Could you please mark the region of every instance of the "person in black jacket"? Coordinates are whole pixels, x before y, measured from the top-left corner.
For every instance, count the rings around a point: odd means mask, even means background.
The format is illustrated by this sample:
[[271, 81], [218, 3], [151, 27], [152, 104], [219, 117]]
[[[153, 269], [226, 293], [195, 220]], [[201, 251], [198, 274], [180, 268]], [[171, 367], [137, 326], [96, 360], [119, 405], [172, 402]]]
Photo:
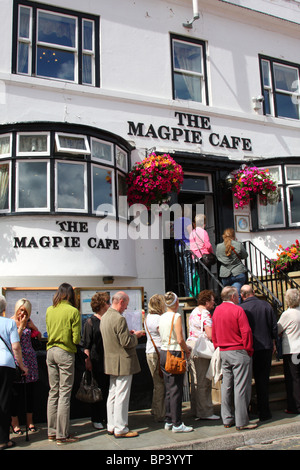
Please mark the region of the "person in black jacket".
[[258, 413], [260, 421], [266, 421], [272, 417], [269, 405], [269, 379], [273, 352], [275, 353], [278, 334], [277, 327], [277, 321], [272, 306], [267, 302], [256, 297], [250, 285], [243, 285], [240, 292], [243, 301], [242, 306], [247, 316], [252, 331], [254, 352], [253, 357], [253, 373], [256, 389]]

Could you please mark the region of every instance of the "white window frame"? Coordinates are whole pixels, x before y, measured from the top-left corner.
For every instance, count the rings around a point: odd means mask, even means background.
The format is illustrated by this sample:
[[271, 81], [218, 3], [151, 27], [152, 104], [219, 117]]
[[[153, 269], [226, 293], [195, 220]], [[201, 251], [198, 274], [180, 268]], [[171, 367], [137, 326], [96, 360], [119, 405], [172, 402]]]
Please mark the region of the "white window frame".
[[[78, 155], [89, 155], [92, 153], [91, 152], [87, 136], [82, 134], [56, 132], [55, 135], [56, 151], [60, 153], [68, 153]], [[67, 147], [62, 147], [61, 143], [60, 142], [60, 137], [72, 138], [76, 138], [81, 139], [84, 141], [85, 149], [74, 149]]]
[[[92, 213], [94, 214], [101, 215], [105, 215], [106, 213], [107, 212], [107, 215], [116, 216], [116, 205], [115, 196], [116, 198], [115, 189], [115, 170], [112, 168], [103, 166], [98, 164], [92, 163], [91, 166], [91, 179], [92, 201], [91, 200], [92, 207]], [[94, 196], [93, 198], [94, 192], [93, 171], [95, 167], [100, 168], [107, 171], [111, 171], [112, 177], [111, 175], [112, 204], [110, 204], [112, 205], [103, 203], [103, 205], [107, 206], [107, 207], [111, 206], [113, 209], [110, 213], [105, 210], [103, 211], [99, 211], [98, 208], [94, 208]]]
[[[15, 183], [16, 187], [15, 190], [15, 195], [16, 212], [41, 212], [50, 211], [50, 160], [46, 159], [31, 159], [29, 160], [17, 160], [16, 163], [16, 174]], [[36, 163], [38, 162], [47, 163], [47, 204], [45, 207], [31, 208], [20, 208], [19, 205], [19, 164], [22, 163]]]
[[11, 161], [7, 160], [1, 160], [0, 164], [8, 164], [9, 169], [9, 173], [8, 190], [8, 208], [6, 209], [0, 209], [0, 213], [9, 213], [11, 210], [11, 185], [12, 181], [11, 166]]
[[258, 228], [260, 229], [279, 228], [284, 227], [286, 226], [285, 203], [285, 196], [284, 187], [279, 187], [282, 204], [282, 213], [283, 223], [281, 224], [273, 224], [263, 225], [260, 223], [261, 217], [261, 211], [262, 207], [260, 203], [259, 202], [259, 196], [257, 196], [258, 219]]
[[[92, 59], [92, 83], [88, 83], [83, 81], [83, 73], [82, 76], [82, 84], [89, 86], [94, 86], [95, 84], [95, 22], [86, 18], [83, 18], [82, 21], [82, 70], [83, 68], [83, 56], [86, 55], [90, 56]], [[92, 50], [84, 49], [84, 37], [83, 39], [84, 31], [84, 23], [87, 22], [92, 23], [93, 28], [92, 39]]]
[[[17, 43], [18, 41], [17, 50], [17, 73], [23, 75], [29, 76], [31, 75], [32, 63], [32, 7], [29, 7], [25, 5], [20, 4], [18, 10], [18, 34]], [[18, 60], [19, 54], [19, 44], [22, 43], [28, 45], [28, 71], [27, 73], [21, 72], [19, 72], [19, 64]], [[20, 12], [21, 8], [26, 9], [30, 11], [29, 26], [29, 37], [27, 38], [20, 35]]]
[[10, 142], [9, 145], [9, 152], [7, 153], [0, 153], [0, 159], [5, 159], [9, 157], [11, 157], [12, 151], [12, 134], [10, 133], [5, 133], [7, 134], [2, 134], [0, 135], [0, 139], [9, 137]]
[[[99, 139], [92, 137], [91, 138], [91, 157], [92, 161], [100, 162], [109, 165], [113, 165], [113, 144], [112, 144], [109, 142]], [[106, 145], [106, 146], [110, 147], [110, 160], [103, 159], [99, 157], [93, 155], [93, 142], [95, 142]]]
[[[16, 155], [19, 156], [49, 156], [50, 154], [50, 132], [18, 132], [17, 134], [16, 151]], [[36, 136], [37, 138], [40, 136], [46, 136], [47, 138], [47, 149], [48, 150], [39, 152], [33, 151], [24, 151], [26, 152], [20, 151], [20, 137], [22, 136]]]
[[[178, 38], [172, 38], [172, 46], [173, 68], [173, 78], [175, 73], [182, 74], [180, 75], [185, 75], [197, 77], [200, 79], [201, 93], [201, 99], [200, 104], [206, 104], [206, 90], [205, 81], [206, 79], [205, 74], [205, 70], [204, 57], [205, 57], [203, 44], [198, 43], [187, 40], [182, 40]], [[175, 67], [174, 52], [175, 43], [188, 44], [197, 47], [201, 49], [201, 64], [202, 72], [196, 72], [182, 68]], [[175, 84], [175, 82], [173, 92], [175, 96]], [[187, 101], [199, 102], [191, 99]], [[173, 98], [178, 100], [182, 100], [182, 98]]]
[[[79, 162], [68, 160], [56, 160], [55, 163], [55, 211], [58, 212], [87, 213], [88, 211], [88, 203], [87, 186], [88, 188], [87, 181], [87, 166], [86, 162]], [[74, 165], [80, 165], [84, 167], [84, 207], [83, 209], [79, 208], [78, 209], [66, 208], [59, 208], [58, 205], [58, 166], [60, 163]]]
[[[52, 80], [68, 82], [73, 83], [77, 83], [78, 81], [77, 76], [78, 78], [78, 17], [70, 15], [63, 13], [59, 13], [47, 10], [48, 9], [41, 9], [37, 8], [37, 15], [36, 38], [37, 38], [36, 43], [36, 77], [44, 78]], [[39, 13], [46, 13], [55, 16], [70, 18], [74, 19], [76, 24], [75, 41], [75, 45], [74, 47], [55, 44], [41, 41], [38, 40], [39, 20]], [[42, 47], [50, 49], [56, 49], [62, 51], [70, 52], [74, 53], [74, 80], [70, 80], [48, 76], [38, 75], [37, 68], [38, 52], [37, 54], [38, 47]]]

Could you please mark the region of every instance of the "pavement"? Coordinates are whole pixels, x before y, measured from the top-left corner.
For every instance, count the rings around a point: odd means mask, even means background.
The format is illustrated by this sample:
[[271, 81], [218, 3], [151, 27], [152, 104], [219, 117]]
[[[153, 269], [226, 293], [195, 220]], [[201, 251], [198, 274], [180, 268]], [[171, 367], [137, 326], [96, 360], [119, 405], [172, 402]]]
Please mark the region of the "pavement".
[[[35, 450], [44, 451], [102, 451], [107, 463], [112, 464], [124, 463], [121, 456], [127, 455], [128, 460], [131, 456], [148, 455], [148, 463], [160, 464], [175, 463], [191, 463], [198, 450], [229, 450], [240, 449], [261, 444], [286, 437], [300, 438], [300, 415], [285, 414], [284, 410], [272, 411], [272, 418], [265, 422], [260, 422], [256, 419], [251, 420], [251, 423], [258, 422], [258, 426], [255, 430], [237, 431], [235, 427], [225, 429], [221, 420], [195, 420], [191, 413], [190, 405], [187, 401], [183, 406], [182, 420], [185, 424], [194, 426], [194, 431], [187, 433], [175, 433], [164, 429], [164, 423], [154, 423], [150, 410], [129, 411], [129, 429], [138, 432], [140, 436], [132, 438], [116, 438], [108, 434], [106, 430], [94, 430], [89, 418], [82, 418], [71, 421], [71, 434], [76, 434], [79, 439], [76, 443], [59, 446], [54, 442], [49, 442], [47, 438], [47, 424], [36, 424], [38, 430], [35, 434], [30, 432], [26, 441], [26, 433], [20, 436], [13, 435], [9, 436], [18, 444], [8, 452], [19, 451]], [[220, 414], [220, 408], [218, 404], [215, 408], [215, 414]], [[174, 462], [167, 462], [166, 458], [173, 458]], [[131, 461], [132, 466], [139, 465]], [[182, 460], [175, 462], [175, 458]]]

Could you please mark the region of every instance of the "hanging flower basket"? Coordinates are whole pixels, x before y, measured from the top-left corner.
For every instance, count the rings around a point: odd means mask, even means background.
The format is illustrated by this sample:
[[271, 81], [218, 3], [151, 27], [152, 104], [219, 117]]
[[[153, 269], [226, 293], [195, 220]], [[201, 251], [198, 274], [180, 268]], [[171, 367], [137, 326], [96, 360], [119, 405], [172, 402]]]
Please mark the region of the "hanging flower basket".
[[266, 267], [267, 271], [274, 273], [277, 272], [290, 272], [300, 270], [300, 243], [298, 239], [292, 244], [284, 249], [280, 244], [278, 248], [277, 258], [267, 261], [267, 265]]
[[277, 203], [279, 199], [278, 187], [276, 181], [272, 180], [268, 169], [244, 166], [233, 175], [235, 180], [232, 187], [233, 194], [237, 200], [235, 204], [235, 208], [243, 207], [248, 205], [255, 195], [259, 195], [260, 204], [264, 205]]
[[159, 155], [152, 153], [141, 162], [135, 164], [131, 171], [127, 176], [127, 183], [128, 187], [127, 196], [129, 205], [138, 204], [144, 204], [149, 210], [152, 203], [160, 205], [168, 200], [171, 192], [179, 192], [183, 181], [183, 171], [181, 166], [175, 162], [175, 160], [167, 154]]

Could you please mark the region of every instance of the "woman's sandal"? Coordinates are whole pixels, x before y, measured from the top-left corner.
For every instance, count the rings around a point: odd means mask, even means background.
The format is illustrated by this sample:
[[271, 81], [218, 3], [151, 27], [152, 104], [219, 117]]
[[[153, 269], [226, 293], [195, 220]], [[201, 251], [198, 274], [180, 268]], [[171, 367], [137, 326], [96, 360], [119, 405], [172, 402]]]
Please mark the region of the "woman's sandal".
[[35, 425], [29, 425], [28, 428], [29, 431], [32, 432], [37, 432], [37, 427], [36, 429]]
[[23, 431], [17, 426], [13, 427], [14, 426], [11, 426], [12, 430], [13, 433], [19, 435], [23, 435]]

